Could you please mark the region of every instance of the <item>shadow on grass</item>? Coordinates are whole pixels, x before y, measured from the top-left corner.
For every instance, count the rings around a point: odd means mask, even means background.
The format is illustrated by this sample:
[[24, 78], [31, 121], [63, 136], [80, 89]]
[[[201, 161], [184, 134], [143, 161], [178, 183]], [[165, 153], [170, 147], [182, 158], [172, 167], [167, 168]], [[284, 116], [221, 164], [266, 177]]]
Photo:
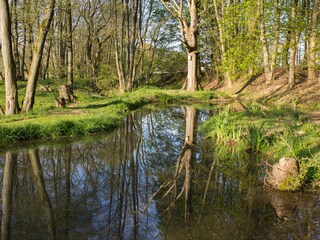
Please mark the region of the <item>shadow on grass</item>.
[[254, 75], [250, 77], [250, 78], [240, 90], [235, 93], [235, 94], [239, 94], [240, 93], [254, 82], [258, 77], [262, 75], [261, 73]]
[[119, 99], [115, 100], [114, 100], [107, 103], [95, 104], [90, 105], [82, 107], [68, 107], [71, 109], [96, 109], [106, 107], [111, 105], [115, 105], [125, 103], [123, 100]]

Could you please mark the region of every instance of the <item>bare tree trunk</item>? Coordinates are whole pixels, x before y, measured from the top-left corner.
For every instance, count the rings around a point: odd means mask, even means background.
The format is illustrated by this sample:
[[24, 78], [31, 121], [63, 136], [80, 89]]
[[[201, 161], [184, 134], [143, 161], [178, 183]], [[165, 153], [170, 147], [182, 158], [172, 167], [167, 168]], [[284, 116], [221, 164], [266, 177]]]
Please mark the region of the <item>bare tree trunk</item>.
[[36, 87], [39, 75], [40, 66], [46, 37], [49, 31], [54, 12], [55, 2], [55, 0], [51, 0], [50, 3], [49, 8], [43, 20], [40, 25], [40, 27], [33, 51], [33, 56], [29, 73], [25, 96], [23, 104], [23, 112], [28, 112], [33, 109], [35, 98]]
[[54, 216], [49, 196], [46, 190], [45, 184], [43, 176], [42, 169], [40, 162], [39, 155], [38, 151], [34, 149], [30, 149], [28, 153], [29, 155], [30, 160], [35, 181], [37, 188], [45, 214], [47, 218], [48, 224], [48, 229], [51, 239], [56, 239], [56, 232]]
[[130, 34], [129, 47], [129, 60], [128, 64], [129, 64], [128, 72], [128, 76], [126, 90], [127, 92], [131, 92], [133, 88], [133, 85], [135, 77], [135, 59], [136, 45], [137, 33], [138, 17], [138, 8], [139, 0], [132, 0], [131, 5], [131, 25], [130, 30], [131, 30]]
[[[221, 13], [222, 17], [221, 18], [218, 9], [217, 0], [214, 0], [215, 14], [216, 17], [219, 30], [219, 37], [221, 54], [221, 58], [222, 62], [225, 62], [226, 60], [226, 47], [224, 29], [224, 23], [223, 16], [225, 13], [225, 0], [222, 1], [221, 6]], [[232, 86], [232, 81], [230, 75], [230, 73], [228, 69], [227, 69], [225, 70], [224, 71], [224, 77], [225, 83], [228, 88], [231, 88]]]
[[276, 12], [275, 15], [275, 27], [274, 36], [273, 47], [273, 51], [271, 61], [271, 66], [270, 64], [272, 74], [274, 75], [274, 71], [276, 63], [276, 61], [278, 53], [279, 38], [280, 32], [280, 12], [278, 0], [274, 0], [274, 7]]
[[259, 4], [260, 23], [260, 40], [262, 44], [263, 52], [263, 61], [265, 76], [267, 85], [268, 84], [272, 81], [273, 77], [273, 72], [272, 72], [269, 60], [269, 51], [267, 41], [265, 36], [265, 32], [264, 13], [264, 0], [259, 0], [258, 4]]
[[291, 0], [291, 29], [290, 48], [290, 62], [289, 69], [288, 88], [290, 89], [294, 88], [295, 84], [295, 58], [297, 46], [297, 36], [296, 21], [297, 21], [296, 17], [297, 5], [298, 1], [296, 0]]
[[13, 204], [13, 175], [17, 160], [17, 156], [16, 155], [11, 153], [12, 152], [6, 152], [6, 157], [5, 164], [3, 172], [3, 178], [2, 199], [2, 212], [1, 233], [1, 239], [5, 240], [10, 239], [11, 225], [12, 206]]
[[[190, 17], [190, 25], [188, 26], [185, 20], [182, 21], [184, 29], [181, 29], [181, 33], [186, 32], [186, 36], [184, 37], [183, 35], [183, 39], [185, 38], [188, 40], [185, 44], [188, 54], [188, 62], [187, 87], [187, 91], [192, 92], [197, 90], [198, 86], [198, 77], [197, 70], [199, 62], [198, 61], [199, 59], [197, 55], [198, 55], [198, 30], [199, 32], [198, 25], [198, 17], [197, 0], [191, 0], [191, 3], [189, 7]], [[180, 9], [181, 9], [180, 13], [182, 17], [182, 0], [181, 2]]]
[[13, 52], [16, 69], [16, 73], [17, 79], [21, 79], [21, 75], [19, 65], [20, 67], [19, 50], [19, 38], [18, 19], [18, 15], [17, 10], [18, 12], [17, 5], [18, 0], [14, 0], [10, 2], [12, 3], [11, 4], [12, 10], [11, 8], [12, 13], [12, 17], [11, 21], [13, 25], [13, 32], [12, 36], [13, 44]]
[[50, 58], [52, 46], [53, 44], [51, 40], [50, 40], [49, 44], [47, 45], [49, 45], [47, 51], [47, 55], [45, 61], [43, 72], [43, 76], [41, 76], [45, 79], [47, 79], [49, 76], [48, 70], [49, 68]]
[[[27, 14], [24, 10], [23, 15], [23, 40], [22, 44], [21, 57], [20, 68], [21, 80], [25, 80], [25, 62], [26, 54], [27, 36], [27, 22], [26, 24], [27, 19], [26, 14]], [[26, 0], [23, 1], [24, 6], [28, 5], [27, 4]]]
[[113, 38], [115, 49], [116, 62], [119, 81], [119, 88], [120, 92], [128, 92], [132, 91], [135, 79], [136, 71], [136, 52], [137, 46], [136, 42], [138, 38], [137, 29], [139, 24], [138, 17], [140, 2], [142, 0], [133, 0], [129, 1], [121, 2], [121, 7], [119, 12], [118, 9], [118, 5], [116, 0], [113, 0], [113, 9], [114, 17], [121, 20], [119, 27], [118, 21], [114, 21], [114, 33]]
[[8, 1], [4, 0], [0, 0], [0, 19], [2, 35], [2, 51], [3, 61], [5, 73], [5, 78], [6, 100], [6, 115], [17, 114], [19, 110], [18, 97], [17, 87], [16, 70], [15, 63], [13, 57], [12, 49], [11, 32], [11, 28], [9, 8]]
[[68, 53], [67, 72], [67, 85], [69, 85], [71, 89], [69, 89], [73, 92], [74, 79], [73, 74], [73, 39], [72, 18], [72, 11], [71, 0], [68, 0], [67, 3], [67, 45]]
[[308, 71], [308, 81], [310, 82], [316, 79], [316, 74], [315, 62], [316, 53], [315, 55], [317, 36], [317, 23], [319, 11], [319, 0], [314, 0], [312, 14], [311, 32], [310, 39], [309, 52]]
[[197, 80], [198, 78], [197, 74], [198, 62], [198, 55], [196, 51], [191, 51], [193, 52], [188, 52], [188, 68], [187, 75], [187, 91], [192, 92], [196, 90], [197, 90], [197, 86], [198, 82]]

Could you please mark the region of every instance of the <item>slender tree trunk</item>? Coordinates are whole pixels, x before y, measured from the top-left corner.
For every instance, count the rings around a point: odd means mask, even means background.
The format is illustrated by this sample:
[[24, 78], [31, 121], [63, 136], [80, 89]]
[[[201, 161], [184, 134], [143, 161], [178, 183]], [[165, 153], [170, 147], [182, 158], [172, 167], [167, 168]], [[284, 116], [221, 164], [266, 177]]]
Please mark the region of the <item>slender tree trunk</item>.
[[[135, 59], [137, 32], [137, 25], [139, 24], [138, 19], [138, 8], [139, 0], [132, 0], [131, 7], [131, 24], [130, 31], [131, 29], [130, 35], [129, 46], [129, 53], [128, 72], [128, 76], [126, 90], [127, 92], [131, 92], [133, 88], [133, 85], [135, 77]], [[129, 31], [128, 34], [129, 36]]]
[[40, 25], [40, 27], [33, 51], [33, 55], [30, 69], [28, 79], [25, 96], [23, 104], [23, 112], [28, 112], [33, 109], [35, 98], [36, 87], [39, 75], [40, 66], [44, 47], [47, 35], [49, 31], [52, 19], [54, 14], [55, 0], [51, 0], [49, 8], [43, 20]]
[[119, 27], [118, 21], [114, 21], [114, 36], [113, 38], [115, 49], [116, 64], [117, 68], [119, 83], [119, 92], [128, 92], [132, 91], [134, 84], [136, 72], [136, 55], [137, 44], [136, 42], [138, 38], [137, 30], [139, 22], [138, 20], [139, 6], [141, 7], [140, 0], [130, 0], [122, 1], [121, 4], [122, 7], [120, 11], [118, 11], [118, 5], [116, 0], [113, 0], [113, 9], [114, 17], [121, 20]]
[[274, 3], [275, 13], [275, 28], [274, 33], [273, 50], [271, 60], [271, 65], [270, 65], [273, 76], [274, 78], [274, 71], [278, 54], [278, 50], [280, 31], [280, 12], [278, 0], [274, 0], [273, 3]]
[[260, 40], [262, 45], [263, 51], [263, 61], [265, 76], [267, 85], [268, 84], [272, 81], [273, 77], [273, 72], [272, 72], [269, 60], [269, 51], [267, 41], [265, 36], [265, 32], [264, 13], [264, 0], [259, 0], [259, 4], [260, 22]]
[[[223, 64], [226, 60], [226, 46], [224, 30], [224, 22], [223, 18], [225, 13], [225, 0], [222, 1], [221, 6], [221, 18], [218, 9], [217, 0], [214, 0], [215, 16], [216, 16], [219, 32], [219, 40], [220, 42], [221, 58]], [[227, 69], [225, 70], [224, 71], [224, 77], [225, 83], [228, 88], [231, 88], [232, 86], [232, 81], [230, 75], [230, 73], [228, 69]]]
[[16, 164], [17, 160], [17, 156], [16, 155], [11, 153], [12, 152], [6, 152], [6, 157], [5, 164], [3, 172], [3, 178], [2, 199], [2, 212], [1, 233], [1, 239], [5, 240], [10, 239], [11, 225], [11, 219], [13, 204], [13, 179], [14, 171]]
[[45, 79], [47, 79], [49, 77], [49, 73], [48, 71], [50, 62], [50, 58], [52, 46], [53, 44], [51, 40], [48, 45], [49, 45], [47, 51], [47, 55], [45, 61], [43, 73], [43, 76], [41, 76]]
[[11, 32], [11, 24], [9, 8], [8, 1], [4, 0], [0, 0], [0, 18], [2, 38], [2, 51], [3, 61], [5, 73], [5, 79], [6, 101], [6, 115], [17, 114], [19, 110], [18, 97], [17, 87], [16, 70], [15, 63], [13, 57], [12, 49]]
[[297, 32], [296, 25], [297, 27], [296, 21], [297, 21], [296, 17], [297, 5], [298, 1], [296, 0], [291, 0], [291, 29], [290, 48], [290, 56], [289, 54], [290, 62], [289, 69], [288, 88], [290, 89], [294, 88], [295, 84], [295, 60], [297, 45]]
[[[25, 62], [26, 54], [27, 36], [27, 25], [26, 20], [27, 22], [26, 12], [23, 12], [23, 39], [22, 44], [21, 57], [20, 68], [21, 80], [25, 80]], [[27, 3], [26, 0], [23, 1], [24, 6], [26, 6]]]
[[68, 53], [67, 72], [67, 85], [69, 85], [72, 93], [73, 93], [74, 78], [73, 75], [73, 40], [72, 17], [72, 11], [71, 0], [68, 0], [67, 3], [67, 45]]
[[281, 50], [282, 56], [281, 60], [282, 64], [282, 67], [287, 68], [288, 68], [288, 59], [290, 43], [292, 32], [291, 28], [289, 29], [288, 30]]
[[16, 68], [16, 72], [17, 80], [20, 79], [21, 79], [21, 75], [19, 65], [20, 67], [19, 50], [19, 38], [18, 19], [18, 15], [17, 10], [18, 12], [17, 5], [18, 0], [14, 0], [11, 2], [12, 10], [12, 17], [13, 19], [11, 20], [13, 24], [13, 33], [14, 33], [12, 38], [13, 42], [13, 51], [15, 64]]
[[308, 71], [308, 81], [310, 82], [316, 79], [316, 69], [315, 64], [316, 54], [315, 54], [317, 38], [317, 24], [319, 12], [319, 0], [314, 0], [312, 14], [311, 30], [310, 39], [309, 52]]
[[44, 180], [38, 151], [34, 149], [30, 149], [28, 154], [30, 159], [33, 173], [38, 192], [42, 203], [45, 214], [47, 218], [48, 224], [48, 229], [51, 239], [56, 239], [56, 232], [54, 216], [53, 212], [52, 207], [48, 193], [47, 193]]
[[[303, 56], [300, 63], [298, 64], [308, 65], [308, 60], [310, 51], [309, 48], [309, 42], [311, 33], [311, 29], [308, 27], [304, 27], [304, 29], [302, 30], [304, 33], [304, 47]], [[305, 26], [312, 26], [312, 17], [310, 14], [310, 10], [311, 6], [310, 4], [310, 0], [302, 0], [301, 16], [304, 16], [305, 20]], [[313, 0], [312, 1], [313, 3]]]

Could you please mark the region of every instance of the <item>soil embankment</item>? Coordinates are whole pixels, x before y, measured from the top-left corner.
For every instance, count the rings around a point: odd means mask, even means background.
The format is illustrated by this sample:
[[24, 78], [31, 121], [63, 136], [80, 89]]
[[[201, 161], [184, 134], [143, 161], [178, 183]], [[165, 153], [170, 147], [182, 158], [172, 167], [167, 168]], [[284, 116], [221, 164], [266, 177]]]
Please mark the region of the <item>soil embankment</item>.
[[215, 89], [227, 93], [237, 99], [244, 101], [254, 101], [266, 106], [288, 106], [295, 109], [300, 109], [304, 111], [312, 121], [320, 123], [320, 80], [316, 80], [312, 82], [307, 82], [307, 77], [306, 73], [302, 71], [297, 73], [296, 78], [296, 86], [292, 89], [288, 89], [288, 71], [281, 69], [276, 69], [274, 81], [267, 85], [264, 74], [261, 74], [245, 79], [244, 78], [237, 80], [231, 88], [221, 87], [213, 83], [209, 83], [205, 88]]

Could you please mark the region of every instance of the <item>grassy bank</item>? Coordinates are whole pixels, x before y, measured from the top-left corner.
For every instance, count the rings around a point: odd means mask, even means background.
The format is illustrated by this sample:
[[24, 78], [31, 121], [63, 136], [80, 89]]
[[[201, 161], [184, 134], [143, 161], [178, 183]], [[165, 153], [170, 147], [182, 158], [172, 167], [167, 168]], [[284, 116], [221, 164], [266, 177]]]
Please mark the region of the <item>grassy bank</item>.
[[[103, 132], [114, 128], [119, 125], [125, 115], [134, 110], [151, 103], [164, 104], [184, 104], [192, 102], [203, 102], [207, 103], [217, 101], [219, 96], [210, 91], [202, 91], [191, 94], [183, 91], [173, 90], [161, 90], [157, 88], [151, 88], [146, 87], [135, 90], [134, 92], [125, 94], [111, 94], [108, 96], [101, 96], [97, 94], [92, 94], [89, 90], [84, 88], [74, 90], [78, 100], [65, 108], [55, 108], [54, 98], [56, 93], [50, 93], [38, 91], [36, 98], [36, 103], [34, 109], [31, 113], [12, 116], [0, 116], [0, 144], [4, 144], [9, 143], [26, 140], [41, 139], [47, 139], [68, 136], [79, 136], [86, 135], [97, 132]], [[24, 90], [24, 85], [20, 82], [20, 99], [22, 98]], [[3, 93], [3, 86], [0, 86], [1, 96]], [[0, 103], [3, 107], [3, 98]]]
[[203, 125], [202, 130], [207, 136], [213, 139], [218, 148], [225, 149], [237, 149], [237, 151], [245, 151], [251, 154], [259, 155], [263, 158], [262, 162], [266, 162], [270, 164], [277, 162], [280, 158], [287, 157], [298, 159], [300, 171], [298, 176], [289, 179], [284, 184], [280, 186], [281, 190], [297, 190], [311, 183], [315, 187], [320, 187], [320, 126], [312, 122], [300, 111], [288, 108], [280, 107], [263, 110], [257, 105], [253, 106], [247, 106], [246, 110], [240, 112], [234, 111], [230, 108], [226, 108], [225, 110], [218, 113]]

